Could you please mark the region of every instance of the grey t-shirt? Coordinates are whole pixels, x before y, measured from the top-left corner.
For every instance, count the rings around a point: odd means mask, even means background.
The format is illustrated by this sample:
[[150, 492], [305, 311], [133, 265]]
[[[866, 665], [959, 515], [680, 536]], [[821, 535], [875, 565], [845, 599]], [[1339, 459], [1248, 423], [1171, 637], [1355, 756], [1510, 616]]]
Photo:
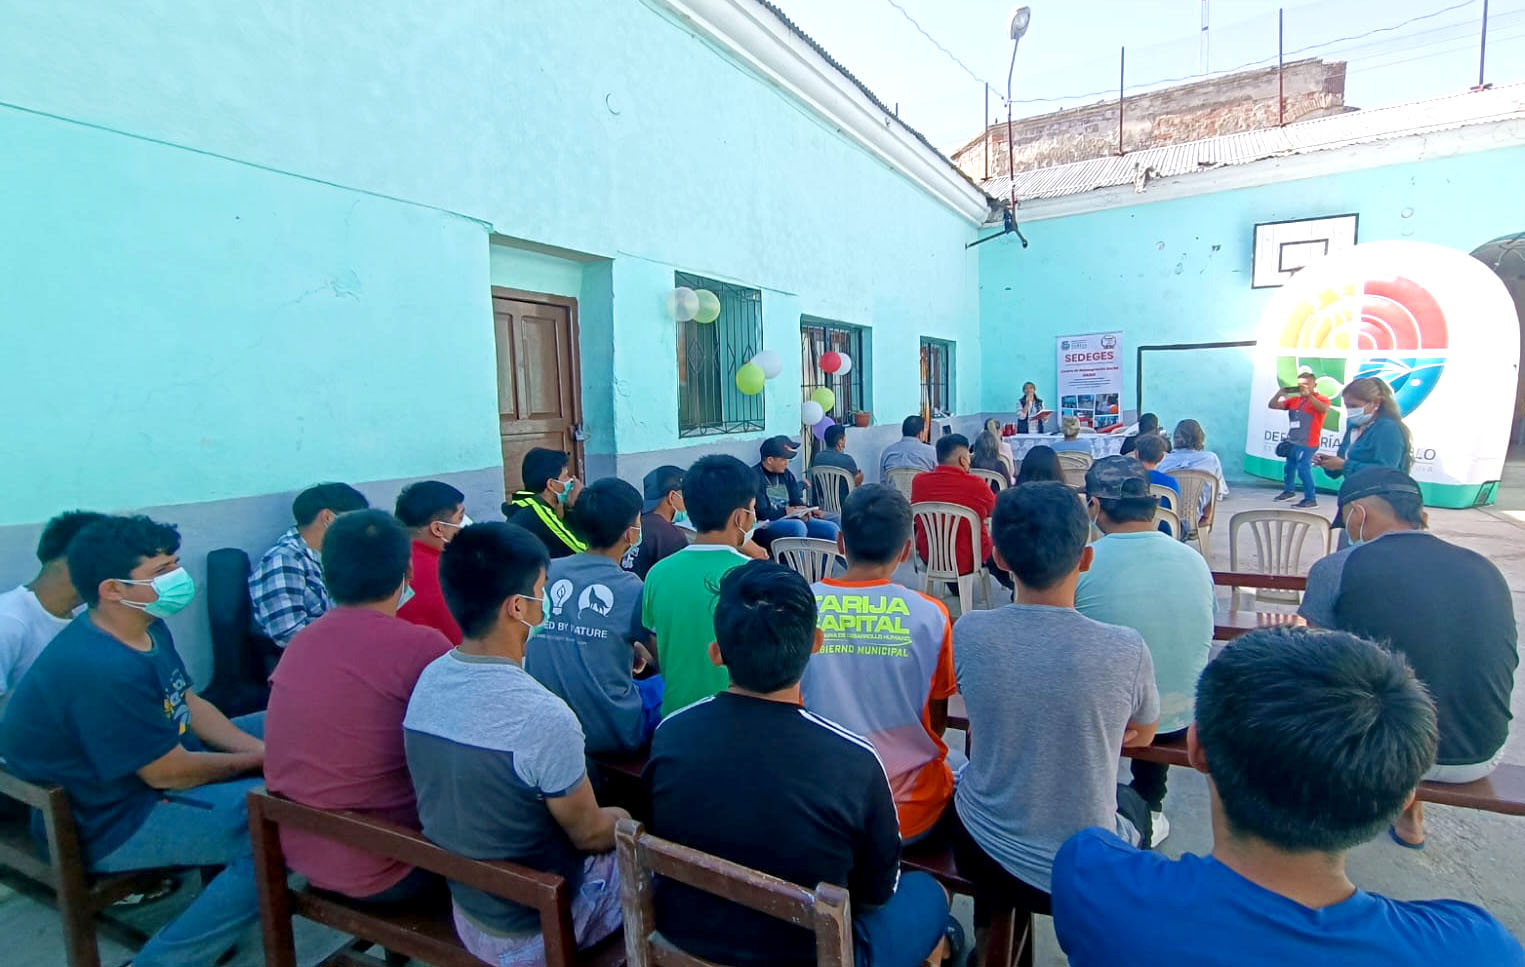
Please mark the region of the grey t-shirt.
[[994, 610], [975, 611], [960, 617], [953, 628], [956, 677], [967, 706], [972, 740], [970, 761], [955, 790], [958, 815], [972, 838], [1010, 873], [1034, 887], [1048, 891], [1054, 855], [1068, 838], [1083, 829], [1099, 825], [1137, 843], [1138, 833], [1116, 814], [1117, 765], [1127, 724], [1154, 724], [1160, 712], [1151, 654], [1137, 630], [1090, 620], [1073, 609], [1015, 604]]
[[545, 623], [528, 642], [524, 669], [567, 704], [581, 721], [590, 754], [630, 751], [642, 745], [642, 700], [632, 678], [633, 641], [648, 641], [652, 635], [641, 626], [642, 579], [605, 557], [584, 553], [551, 561], [544, 590], [549, 605]]
[[[402, 723], [406, 757], [415, 790], [423, 832], [441, 847], [474, 859], [505, 860], [566, 878], [575, 897], [581, 875], [582, 856], [552, 814], [545, 800], [569, 795], [584, 781], [586, 770], [582, 732], [572, 711], [511, 660], [467, 655], [456, 648], [430, 663], [419, 677]], [[452, 881], [449, 886], [456, 906], [479, 925], [497, 934], [515, 935], [539, 931], [537, 911]]]

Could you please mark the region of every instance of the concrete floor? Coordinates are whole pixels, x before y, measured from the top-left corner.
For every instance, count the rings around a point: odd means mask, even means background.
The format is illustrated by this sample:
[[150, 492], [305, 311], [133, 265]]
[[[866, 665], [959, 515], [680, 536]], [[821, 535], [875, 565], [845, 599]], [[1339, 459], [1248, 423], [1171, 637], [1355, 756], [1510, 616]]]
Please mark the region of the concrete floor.
[[[1401, 849], [1384, 838], [1356, 849], [1349, 860], [1352, 877], [1363, 889], [1403, 899], [1455, 898], [1481, 904], [1519, 937], [1525, 936], [1525, 820], [1439, 806], [1427, 807], [1428, 849], [1419, 853]], [[1525, 460], [1515, 459], [1509, 464], [1496, 506], [1480, 510], [1431, 510], [1431, 526], [1438, 535], [1481, 551], [1500, 567], [1514, 592], [1517, 619], [1525, 623]], [[49, 908], [0, 886], [0, 936], [6, 940], [3, 961], [8, 967], [62, 967], [64, 961], [56, 917]], [[1173, 831], [1161, 850], [1170, 856], [1207, 852], [1211, 847], [1205, 779], [1190, 770], [1173, 769], [1166, 807]], [[1214, 568], [1227, 569], [1229, 560], [1228, 521], [1236, 511], [1284, 506], [1270, 501], [1278, 487], [1242, 487], [1221, 505], [1210, 551]], [[341, 935], [299, 920], [297, 937], [300, 964], [313, 965], [342, 944]], [[189, 899], [184, 887], [178, 896], [122, 917], [148, 930], [163, 923]], [[1052, 967], [1066, 962], [1056, 943], [1050, 919], [1039, 917], [1037, 964]], [[257, 932], [252, 930], [231, 963], [235, 967], [255, 967], [264, 963]], [[102, 962], [109, 967], [126, 959], [132, 951], [107, 937], [102, 937]], [[1525, 765], [1525, 729], [1516, 728], [1507, 747], [1505, 761]], [[972, 937], [970, 901], [962, 897], [954, 907]], [[1517, 719], [1525, 715], [1525, 690], [1516, 686], [1513, 703]], [[1320, 514], [1332, 513], [1333, 497], [1321, 496]]]

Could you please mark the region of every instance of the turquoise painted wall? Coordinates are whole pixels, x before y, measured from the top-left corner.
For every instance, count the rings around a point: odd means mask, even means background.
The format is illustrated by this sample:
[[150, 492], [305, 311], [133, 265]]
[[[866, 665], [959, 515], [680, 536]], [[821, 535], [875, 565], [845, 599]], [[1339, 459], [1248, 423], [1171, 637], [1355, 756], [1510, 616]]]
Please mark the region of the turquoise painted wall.
[[[498, 460], [488, 290], [493, 280], [517, 279], [593, 302], [582, 308], [586, 422], [592, 454], [677, 447], [673, 325], [659, 311], [674, 268], [763, 288], [768, 344], [792, 364], [800, 312], [866, 325], [874, 331], [875, 414], [888, 422], [916, 409], [919, 335], [955, 338], [966, 361], [979, 337], [975, 227], [647, 3], [598, 0], [466, 0], [446, 5], [157, 3], [123, 9], [91, 0], [59, 0], [12, 9], [0, 38], [0, 142], [21, 145], [0, 162], [12, 191], [6, 193], [8, 298], [0, 312], [32, 326], [0, 368], [7, 402], [52, 399], [51, 411], [19, 432], [5, 479], [29, 493], [0, 519], [37, 520], [66, 503], [129, 506], [283, 490], [318, 477], [378, 479], [488, 467]], [[789, 368], [769, 389], [768, 432], [797, 430], [797, 372]], [[575, 269], [490, 246], [497, 235], [598, 258]], [[87, 392], [58, 400], [56, 375], [34, 361], [66, 358]], [[979, 409], [981, 372], [967, 365], [958, 380], [959, 410]], [[153, 420], [162, 403], [181, 423], [164, 431]], [[120, 467], [147, 446], [151, 466]]]
[[[1525, 168], [1525, 148], [1514, 148], [1391, 166], [1169, 201], [1147, 202], [1099, 212], [1027, 223], [1028, 250], [1007, 239], [979, 247], [984, 409], [1010, 411], [1023, 380], [1033, 380], [1052, 393], [1056, 374], [1056, 336], [1116, 328], [1124, 331], [1124, 398], [1131, 407], [1135, 391], [1134, 351], [1138, 345], [1253, 340], [1261, 311], [1273, 290], [1250, 288], [1253, 230], [1255, 223], [1358, 212], [1360, 240], [1413, 239], [1470, 251], [1490, 239], [1525, 229], [1525, 200], [1511, 187]], [[1242, 377], [1249, 363], [1213, 356], [1193, 369], [1187, 361], [1171, 360], [1169, 370], [1184, 377], [1174, 381], [1146, 371], [1144, 407], [1157, 411], [1169, 426], [1183, 417], [1207, 417], [1210, 448], [1218, 452], [1231, 476], [1241, 476], [1248, 407], [1265, 405], [1263, 400], [1249, 400]]]

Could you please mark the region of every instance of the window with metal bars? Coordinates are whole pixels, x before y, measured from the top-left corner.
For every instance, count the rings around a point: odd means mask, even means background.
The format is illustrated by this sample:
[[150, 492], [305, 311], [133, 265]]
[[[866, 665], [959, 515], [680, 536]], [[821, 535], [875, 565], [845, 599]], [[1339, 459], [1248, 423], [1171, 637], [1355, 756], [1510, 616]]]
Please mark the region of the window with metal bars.
[[952, 415], [954, 407], [954, 360], [955, 344], [951, 341], [922, 337], [920, 347], [920, 369], [922, 404], [934, 418]]
[[719, 317], [712, 323], [677, 322], [678, 420], [680, 438], [758, 430], [764, 429], [764, 394], [746, 395], [736, 385], [736, 371], [762, 349], [761, 291], [681, 272], [675, 274], [675, 286], [709, 290], [717, 296], [721, 307]]
[[[802, 399], [808, 400], [815, 390], [822, 387], [832, 390], [835, 396], [835, 406], [828, 414], [840, 422], [849, 423], [852, 414], [859, 411], [870, 412], [871, 339], [866, 328], [805, 316], [801, 316], [801, 347]], [[825, 374], [819, 367], [820, 356], [829, 350], [845, 354], [852, 360], [852, 367], [845, 376]]]

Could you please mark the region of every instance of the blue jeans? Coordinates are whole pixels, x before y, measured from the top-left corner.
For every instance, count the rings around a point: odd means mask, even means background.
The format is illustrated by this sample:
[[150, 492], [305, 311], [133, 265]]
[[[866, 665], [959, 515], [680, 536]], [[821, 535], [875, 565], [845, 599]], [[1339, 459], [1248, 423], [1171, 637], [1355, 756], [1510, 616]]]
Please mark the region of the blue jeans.
[[[210, 784], [182, 791], [166, 792], [142, 824], [125, 843], [92, 865], [97, 872], [119, 872], [168, 866], [221, 866], [225, 867], [179, 916], [159, 930], [133, 959], [133, 967], [206, 967], [234, 944], [249, 925], [259, 918], [245, 795], [263, 784], [263, 779], [251, 778]], [[235, 718], [233, 723], [254, 736], [263, 738], [264, 712]]]
[[1301, 480], [1305, 500], [1315, 500], [1315, 486], [1311, 468], [1311, 460], [1315, 451], [1314, 447], [1293, 445], [1291, 453], [1285, 458], [1284, 477], [1284, 490], [1291, 493], [1294, 489], [1294, 476]]
[[827, 520], [814, 518], [807, 520], [796, 518], [781, 518], [758, 527], [754, 534], [754, 540], [764, 548], [770, 547], [772, 541], [778, 538], [806, 537], [829, 540], [835, 542], [840, 531], [839, 525]]
[[931, 875], [921, 872], [902, 873], [896, 893], [882, 906], [852, 911], [852, 920], [856, 967], [919, 967], [938, 943], [946, 928], [949, 907], [946, 892]]

